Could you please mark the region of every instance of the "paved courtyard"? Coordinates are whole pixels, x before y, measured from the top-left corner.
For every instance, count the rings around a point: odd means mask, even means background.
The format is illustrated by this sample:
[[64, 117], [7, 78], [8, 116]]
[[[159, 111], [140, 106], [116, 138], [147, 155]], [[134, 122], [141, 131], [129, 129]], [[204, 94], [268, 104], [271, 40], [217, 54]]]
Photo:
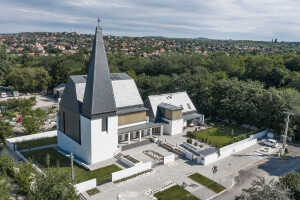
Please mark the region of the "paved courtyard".
[[[187, 183], [187, 190], [203, 200], [211, 197], [215, 195], [214, 192], [188, 178], [186, 174], [193, 172], [197, 172], [213, 180], [212, 167], [214, 165], [218, 166], [218, 171], [213, 179], [227, 188], [232, 186], [233, 182], [229, 175], [243, 168], [268, 156], [268, 155], [260, 151], [258, 151], [264, 147], [260, 144], [256, 144], [256, 145], [209, 165], [204, 166], [188, 160], [184, 158], [177, 159], [172, 166], [159, 165], [153, 168], [154, 173], [125, 184], [118, 186], [112, 182], [96, 187], [102, 192], [93, 196], [89, 196], [85, 191], [83, 195], [88, 199], [94, 200], [99, 199], [116, 199], [119, 194], [121, 195], [123, 200], [143, 199], [148, 200], [151, 198], [145, 194], [145, 190], [151, 190], [153, 191], [162, 187], [168, 182], [172, 181], [177, 184], [181, 185], [183, 182]], [[150, 161], [154, 163], [153, 159], [143, 153], [143, 151], [151, 149], [165, 156], [172, 154], [172, 152], [156, 144], [152, 143], [131, 149], [122, 152], [123, 155], [129, 155], [143, 162], [148, 162]], [[181, 135], [177, 136], [161, 136], [160, 140], [168, 142], [172, 144], [181, 143], [187, 139]], [[271, 149], [274, 151], [278, 149]]]

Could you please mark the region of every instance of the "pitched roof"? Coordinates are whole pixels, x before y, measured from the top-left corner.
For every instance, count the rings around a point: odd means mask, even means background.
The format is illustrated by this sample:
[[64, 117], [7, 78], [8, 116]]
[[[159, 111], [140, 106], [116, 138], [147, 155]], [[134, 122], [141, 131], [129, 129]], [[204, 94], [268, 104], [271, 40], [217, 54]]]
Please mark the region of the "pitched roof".
[[89, 118], [94, 118], [99, 116], [102, 114], [106, 114], [111, 113], [109, 114], [115, 115], [116, 109], [115, 100], [107, 61], [106, 54], [101, 27], [97, 26], [95, 34], [94, 41], [88, 73], [85, 90], [83, 101], [82, 111], [83, 115]]
[[185, 91], [183, 92], [169, 93], [165, 94], [155, 95], [148, 96], [144, 102], [144, 106], [150, 110], [147, 112], [148, 116], [156, 118], [154, 117], [156, 117], [158, 105], [162, 103], [171, 104], [174, 106], [176, 106], [182, 108], [182, 113], [184, 116], [184, 113], [197, 112], [197, 111], [191, 100], [186, 92]]

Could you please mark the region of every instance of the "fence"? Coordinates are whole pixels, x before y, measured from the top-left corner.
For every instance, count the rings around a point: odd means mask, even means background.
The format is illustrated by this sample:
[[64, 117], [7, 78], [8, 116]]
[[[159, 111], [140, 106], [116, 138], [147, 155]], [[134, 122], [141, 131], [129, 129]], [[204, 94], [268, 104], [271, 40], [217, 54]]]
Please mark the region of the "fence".
[[130, 168], [124, 169], [123, 170], [112, 173], [112, 181], [116, 181], [130, 176], [144, 171], [148, 170], [152, 168], [152, 163], [150, 162], [146, 162], [148, 163], [143, 163]]
[[57, 136], [57, 131], [55, 130], [56, 131], [51, 131], [40, 133], [29, 135], [17, 137], [6, 139], [6, 145], [13, 151], [15, 151], [15, 143], [27, 141], [34, 140], [49, 138]]

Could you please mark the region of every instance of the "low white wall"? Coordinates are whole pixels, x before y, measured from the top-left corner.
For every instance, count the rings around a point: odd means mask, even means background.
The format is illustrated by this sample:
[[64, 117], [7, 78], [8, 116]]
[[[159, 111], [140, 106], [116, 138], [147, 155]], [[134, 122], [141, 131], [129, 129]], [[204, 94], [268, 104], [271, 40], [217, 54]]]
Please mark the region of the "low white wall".
[[85, 191], [95, 188], [97, 186], [96, 181], [96, 177], [95, 179], [87, 180], [89, 181], [82, 182], [78, 184], [74, 185], [75, 189], [77, 193], [78, 194]]
[[236, 153], [245, 149], [256, 144], [257, 143], [257, 139], [250, 140], [252, 139], [248, 138], [247, 139], [240, 141], [224, 147], [222, 148], [220, 148], [220, 154], [219, 159], [224, 158], [232, 154]]
[[268, 131], [269, 130], [266, 130], [259, 132], [249, 137], [252, 139], [255, 139], [260, 138], [266, 136], [266, 135]]
[[134, 163], [127, 159], [123, 156], [121, 156], [120, 161], [126, 165], [130, 167], [132, 167], [136, 165], [141, 163], [142, 162], [136, 163]]
[[196, 152], [198, 152], [202, 150], [203, 150], [203, 149], [197, 146], [190, 144], [186, 142], [183, 142], [183, 146], [190, 150], [192, 150]]
[[262, 131], [253, 135], [252, 135], [248, 138], [232, 144], [226, 146], [222, 148], [220, 148], [220, 156], [216, 153], [206, 156], [201, 156], [197, 158], [197, 163], [199, 163], [205, 165], [212, 163], [218, 160], [229, 156], [240, 151], [241, 151], [254, 145], [257, 144], [257, 138], [263, 137], [266, 136], [266, 135], [268, 131], [267, 130], [263, 130], [265, 131]]
[[152, 168], [152, 163], [150, 162], [146, 162], [148, 163], [142, 163], [133, 167], [112, 173], [112, 181], [116, 181], [130, 176], [144, 171], [148, 170]]
[[193, 158], [193, 154], [191, 152], [187, 151], [185, 151], [185, 157], [190, 160], [194, 159]]
[[203, 161], [203, 165], [207, 165], [212, 163], [219, 159], [220, 159], [217, 153], [212, 153], [214, 154], [211, 154], [207, 156], [205, 156]]
[[[17, 155], [18, 157], [19, 155], [19, 159], [20, 158], [26, 163], [28, 163], [28, 161], [19, 151], [15, 151], [15, 152]], [[37, 172], [42, 174], [45, 175], [43, 171], [40, 169], [34, 164], [32, 164], [32, 168], [36, 170]]]
[[170, 154], [172, 155], [166, 156], [164, 158], [164, 165], [169, 164], [167, 163], [171, 163], [175, 161], [175, 154]]
[[51, 131], [40, 133], [29, 135], [17, 137], [6, 139], [6, 143], [9, 148], [14, 151], [13, 147], [14, 145], [14, 143], [22, 142], [26, 141], [42, 139], [47, 138], [56, 137], [57, 135], [57, 131], [55, 130], [53, 131]]

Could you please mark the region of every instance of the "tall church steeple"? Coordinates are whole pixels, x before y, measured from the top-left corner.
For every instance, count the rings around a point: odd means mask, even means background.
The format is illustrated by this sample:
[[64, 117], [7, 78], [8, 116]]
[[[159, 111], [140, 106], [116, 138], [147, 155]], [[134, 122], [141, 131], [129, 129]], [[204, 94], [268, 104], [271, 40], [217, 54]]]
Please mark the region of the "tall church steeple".
[[96, 29], [93, 46], [89, 69], [86, 84], [83, 102], [82, 109], [82, 114], [89, 119], [100, 118], [103, 116], [116, 116], [116, 107], [115, 102], [111, 80], [109, 70], [106, 54], [101, 27], [99, 25]]

